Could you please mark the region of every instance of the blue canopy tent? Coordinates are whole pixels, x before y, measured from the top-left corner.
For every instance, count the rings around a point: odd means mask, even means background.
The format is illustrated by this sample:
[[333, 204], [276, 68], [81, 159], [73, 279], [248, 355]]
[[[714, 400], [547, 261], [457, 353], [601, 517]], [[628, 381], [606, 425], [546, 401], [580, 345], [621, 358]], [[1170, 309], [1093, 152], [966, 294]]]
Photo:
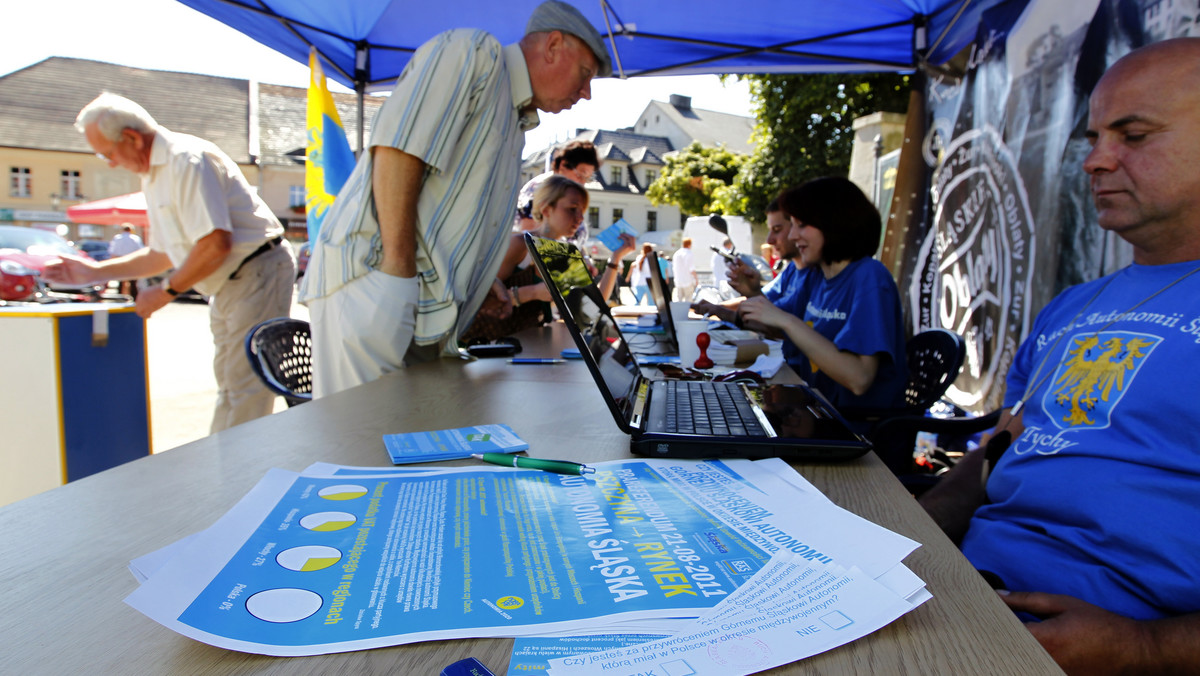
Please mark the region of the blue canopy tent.
[[[1006, 0], [653, 0], [571, 0], [608, 40], [617, 77], [726, 73], [874, 71], [910, 71], [928, 63], [944, 63], [973, 39], [981, 12]], [[418, 46], [439, 32], [456, 27], [485, 28], [506, 44], [520, 39], [529, 15], [542, 0], [445, 0], [441, 3], [395, 0], [179, 0], [304, 64], [313, 46], [328, 66], [325, 74], [360, 93], [390, 88]]]

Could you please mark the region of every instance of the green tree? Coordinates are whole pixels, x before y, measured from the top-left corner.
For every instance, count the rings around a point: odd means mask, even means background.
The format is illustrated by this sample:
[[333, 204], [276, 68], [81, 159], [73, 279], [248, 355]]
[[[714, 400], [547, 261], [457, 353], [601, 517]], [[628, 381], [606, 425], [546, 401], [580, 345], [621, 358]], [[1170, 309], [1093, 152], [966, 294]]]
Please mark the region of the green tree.
[[819, 176], [847, 176], [853, 141], [852, 123], [855, 118], [880, 111], [905, 113], [907, 109], [909, 93], [909, 76], [889, 73], [857, 74], [753, 75], [744, 76], [749, 82], [756, 120], [754, 139], [756, 150], [742, 165], [732, 187], [721, 196], [724, 203], [754, 222], [765, 222], [765, 206], [782, 189]]
[[697, 141], [667, 158], [663, 173], [648, 187], [646, 195], [653, 205], [669, 204], [677, 206], [686, 216], [702, 216], [716, 211], [727, 212], [723, 204], [746, 156], [721, 148], [704, 147]]

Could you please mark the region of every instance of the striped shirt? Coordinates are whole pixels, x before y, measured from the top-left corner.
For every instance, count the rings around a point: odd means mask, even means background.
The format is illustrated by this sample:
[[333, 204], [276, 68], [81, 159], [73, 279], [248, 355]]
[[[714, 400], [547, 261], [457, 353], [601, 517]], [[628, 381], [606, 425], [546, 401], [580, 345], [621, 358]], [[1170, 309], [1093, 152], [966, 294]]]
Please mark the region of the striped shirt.
[[[417, 262], [420, 294], [414, 343], [426, 346], [457, 337], [473, 319], [497, 273], [509, 239], [511, 219], [519, 185], [520, 156], [526, 131], [537, 125], [536, 112], [521, 113], [532, 101], [533, 91], [524, 57], [518, 45], [501, 46], [493, 36], [475, 29], [456, 29], [438, 35], [418, 49], [374, 120], [370, 145], [396, 148], [423, 161], [428, 167], [418, 200]], [[326, 297], [375, 268], [382, 260], [382, 242], [372, 196], [372, 153], [364, 152], [332, 205], [311, 248], [312, 257], [300, 291], [300, 302]]]

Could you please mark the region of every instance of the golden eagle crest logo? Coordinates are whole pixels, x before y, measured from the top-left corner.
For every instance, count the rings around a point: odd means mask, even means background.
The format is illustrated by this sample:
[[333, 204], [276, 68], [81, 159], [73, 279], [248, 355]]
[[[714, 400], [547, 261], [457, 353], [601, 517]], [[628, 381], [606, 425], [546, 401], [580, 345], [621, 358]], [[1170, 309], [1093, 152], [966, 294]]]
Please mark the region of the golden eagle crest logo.
[[1162, 337], [1120, 331], [1072, 337], [1064, 359], [1057, 371], [1054, 383], [1043, 397], [1043, 405], [1050, 418], [1062, 429], [1083, 427], [1098, 428], [1107, 427], [1113, 410], [1154, 348], [1162, 341]]

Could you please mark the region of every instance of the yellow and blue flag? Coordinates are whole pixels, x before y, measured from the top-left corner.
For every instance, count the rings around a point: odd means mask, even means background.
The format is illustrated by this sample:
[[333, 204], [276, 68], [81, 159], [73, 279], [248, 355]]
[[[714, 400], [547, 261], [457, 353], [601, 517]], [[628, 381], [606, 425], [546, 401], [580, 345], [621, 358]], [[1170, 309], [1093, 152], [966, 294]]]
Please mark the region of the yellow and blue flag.
[[307, 100], [306, 197], [307, 226], [310, 241], [315, 240], [324, 216], [352, 171], [356, 161], [346, 136], [315, 49], [310, 49], [310, 64], [311, 74]]

